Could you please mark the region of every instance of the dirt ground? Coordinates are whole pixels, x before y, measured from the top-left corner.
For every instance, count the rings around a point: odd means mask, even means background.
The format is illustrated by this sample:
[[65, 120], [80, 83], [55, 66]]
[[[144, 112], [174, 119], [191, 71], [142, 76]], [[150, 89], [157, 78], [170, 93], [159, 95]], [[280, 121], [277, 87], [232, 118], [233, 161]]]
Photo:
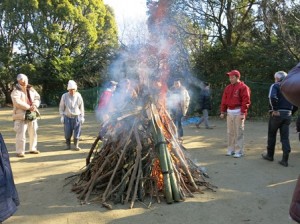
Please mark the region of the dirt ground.
[[192, 224], [196, 223], [211, 224], [271, 224], [279, 224], [294, 223], [289, 217], [288, 210], [296, 180], [299, 174], [300, 162], [300, 145], [295, 128], [295, 123], [291, 124], [290, 136], [292, 148], [292, 152], [290, 156], [289, 167], [285, 168], [277, 163], [282, 154], [279, 141], [277, 144], [275, 162], [264, 161], [261, 157], [261, 153], [265, 150], [267, 127], [267, 121], [246, 121], [245, 138], [245, 151], [246, 155], [242, 158], [225, 157], [226, 147], [226, 125], [225, 120], [211, 119], [211, 123], [216, 126], [212, 131], [204, 128], [198, 129], [191, 125], [185, 128], [184, 144], [195, 163], [206, 168], [210, 177], [208, 181], [218, 187], [217, 192], [207, 191], [202, 194], [196, 194], [194, 198], [189, 198], [183, 202], [172, 204], [167, 204], [163, 201], [159, 204], [154, 202], [150, 208], [137, 201], [133, 209], [129, 209], [127, 205], [114, 205], [113, 210], [108, 210], [96, 203], [81, 205], [75, 194], [70, 191], [71, 186], [66, 184], [65, 178], [77, 172], [84, 167], [85, 159], [98, 132], [98, 126], [93, 113], [88, 113], [83, 128], [81, 146], [84, 149], [79, 152], [63, 150], [64, 144], [63, 131], [57, 108], [45, 108], [41, 109], [42, 118], [39, 122], [38, 141], [38, 148], [42, 153], [38, 155], [26, 154], [25, 158], [15, 158], [13, 123], [11, 119], [11, 108], [0, 108], [0, 117], [1, 131], [10, 154], [10, 159], [15, 181], [21, 202], [18, 211], [3, 223], [8, 224], [83, 224], [130, 224], [135, 223], [152, 224], [156, 223], [175, 224], [179, 223]]

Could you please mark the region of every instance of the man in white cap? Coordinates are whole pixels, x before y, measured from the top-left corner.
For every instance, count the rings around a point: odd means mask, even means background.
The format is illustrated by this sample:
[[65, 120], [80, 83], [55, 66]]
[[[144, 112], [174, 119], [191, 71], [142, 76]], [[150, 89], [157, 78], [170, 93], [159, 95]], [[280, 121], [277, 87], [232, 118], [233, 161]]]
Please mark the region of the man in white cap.
[[60, 101], [59, 108], [59, 112], [61, 116], [61, 123], [64, 124], [64, 132], [67, 146], [66, 149], [71, 149], [71, 139], [73, 134], [74, 143], [75, 147], [74, 150], [79, 151], [80, 149], [79, 145], [79, 141], [81, 133], [81, 127], [85, 120], [84, 115], [85, 117], [84, 104], [83, 99], [81, 95], [77, 90], [77, 85], [75, 81], [69, 80], [67, 88], [68, 92], [63, 94]]
[[39, 114], [38, 108], [40, 104], [40, 96], [37, 92], [32, 86], [28, 84], [28, 77], [23, 74], [18, 74], [17, 79], [18, 82], [15, 87], [11, 94], [11, 98], [13, 103], [13, 115], [12, 115], [14, 122], [14, 129], [16, 133], [16, 149], [17, 157], [25, 157], [26, 136], [26, 132], [28, 129], [29, 141], [29, 153], [33, 154], [37, 154], [41, 153], [37, 149], [37, 134], [38, 124], [36, 118]]

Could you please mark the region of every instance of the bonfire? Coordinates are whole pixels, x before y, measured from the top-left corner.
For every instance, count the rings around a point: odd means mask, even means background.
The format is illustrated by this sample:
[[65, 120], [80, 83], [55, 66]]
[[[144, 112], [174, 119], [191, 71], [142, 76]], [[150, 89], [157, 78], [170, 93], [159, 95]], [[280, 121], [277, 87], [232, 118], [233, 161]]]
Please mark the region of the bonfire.
[[148, 95], [139, 99], [134, 102], [130, 101], [123, 106], [122, 109], [116, 112], [102, 125], [95, 141], [92, 145], [86, 160], [86, 166], [82, 172], [77, 174], [71, 190], [78, 194], [78, 198], [84, 203], [92, 201], [99, 201], [105, 208], [112, 209], [112, 205], [117, 203], [128, 204], [131, 209], [136, 201], [140, 201], [148, 207], [150, 207], [154, 200], [159, 203], [164, 200], [168, 203], [184, 201], [188, 197], [194, 197], [194, 193], [202, 193], [206, 189], [214, 190], [214, 186], [209, 183], [206, 179], [208, 176], [190, 159], [184, 146], [178, 141], [176, 128], [166, 108], [157, 102], [153, 96]]

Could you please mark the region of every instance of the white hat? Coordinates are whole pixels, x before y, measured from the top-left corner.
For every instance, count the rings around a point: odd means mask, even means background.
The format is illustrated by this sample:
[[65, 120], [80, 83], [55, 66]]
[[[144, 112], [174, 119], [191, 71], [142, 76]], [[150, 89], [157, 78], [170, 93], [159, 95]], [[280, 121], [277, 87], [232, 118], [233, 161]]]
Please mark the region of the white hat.
[[25, 80], [23, 81], [28, 82], [28, 77], [24, 74], [18, 74], [17, 77], [18, 82], [20, 80]]
[[77, 90], [77, 85], [75, 81], [73, 80], [69, 80], [68, 83], [67, 90], [73, 89]]
[[109, 82], [110, 86], [115, 86], [119, 83], [117, 82], [112, 80], [112, 81]]

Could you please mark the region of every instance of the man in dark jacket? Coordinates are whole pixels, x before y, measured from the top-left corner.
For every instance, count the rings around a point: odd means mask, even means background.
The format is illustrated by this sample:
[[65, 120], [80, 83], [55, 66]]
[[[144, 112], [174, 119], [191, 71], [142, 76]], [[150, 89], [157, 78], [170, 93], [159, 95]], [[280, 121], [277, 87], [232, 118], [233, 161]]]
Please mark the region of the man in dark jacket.
[[13, 176], [10, 164], [9, 157], [6, 146], [3, 139], [1, 133], [0, 135], [0, 223], [1, 223], [15, 213], [19, 204], [19, 200], [17, 191], [14, 183]]
[[208, 121], [209, 116], [209, 112], [211, 109], [211, 97], [210, 86], [208, 82], [204, 82], [203, 85], [204, 85], [202, 90], [201, 91], [199, 101], [200, 106], [200, 110], [202, 111], [203, 118], [201, 119], [199, 123], [196, 124], [196, 127], [199, 128], [201, 123], [204, 122], [206, 129], [212, 129], [212, 128], [209, 124], [209, 119]]
[[270, 115], [269, 120], [268, 127], [267, 154], [262, 154], [262, 158], [269, 161], [273, 161], [274, 157], [276, 141], [277, 131], [280, 130], [280, 140], [281, 140], [283, 155], [282, 160], [278, 163], [285, 167], [289, 166], [288, 165], [289, 154], [291, 149], [289, 138], [289, 128], [291, 121], [292, 114], [299, 108], [292, 105], [283, 95], [280, 88], [280, 84], [287, 75], [284, 71], [279, 71], [274, 74], [275, 83], [271, 85], [269, 92], [269, 111]]

